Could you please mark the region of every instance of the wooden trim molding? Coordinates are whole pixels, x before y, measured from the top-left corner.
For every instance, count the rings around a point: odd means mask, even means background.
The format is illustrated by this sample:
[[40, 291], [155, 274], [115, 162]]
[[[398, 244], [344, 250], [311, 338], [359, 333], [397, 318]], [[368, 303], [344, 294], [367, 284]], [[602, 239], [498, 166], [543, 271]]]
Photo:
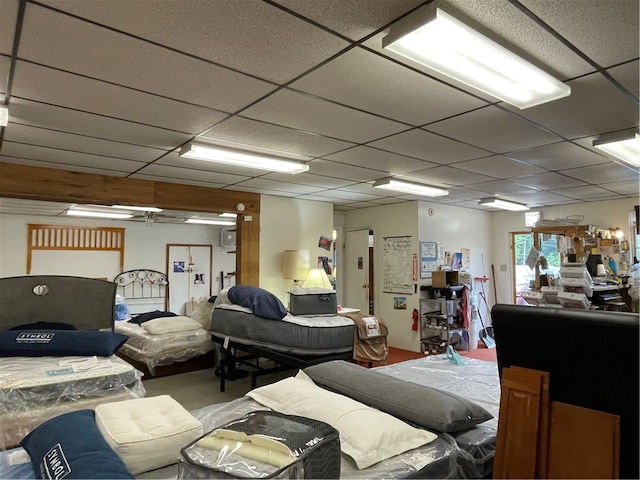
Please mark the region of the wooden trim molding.
[[257, 286], [259, 281], [260, 195], [253, 193], [152, 181], [100, 175], [56, 169], [43, 168], [0, 162], [0, 197], [47, 201], [70, 202], [108, 205], [117, 204], [150, 205], [165, 209], [211, 213], [237, 212], [236, 206], [241, 203], [245, 207], [237, 221], [242, 226], [238, 230], [236, 262], [237, 283]]

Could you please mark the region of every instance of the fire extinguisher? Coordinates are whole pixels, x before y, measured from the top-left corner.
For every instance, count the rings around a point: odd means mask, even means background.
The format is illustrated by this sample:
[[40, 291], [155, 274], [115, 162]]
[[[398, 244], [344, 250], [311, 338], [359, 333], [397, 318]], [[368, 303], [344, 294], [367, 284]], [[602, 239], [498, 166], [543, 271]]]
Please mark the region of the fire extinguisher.
[[417, 332], [418, 328], [419, 313], [417, 309], [413, 309], [412, 316], [412, 330]]

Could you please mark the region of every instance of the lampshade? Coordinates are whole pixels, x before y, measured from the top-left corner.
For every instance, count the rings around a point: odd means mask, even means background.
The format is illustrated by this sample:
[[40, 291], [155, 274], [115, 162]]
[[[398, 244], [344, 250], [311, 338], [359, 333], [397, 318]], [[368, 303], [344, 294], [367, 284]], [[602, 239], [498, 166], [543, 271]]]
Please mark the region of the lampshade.
[[483, 206], [499, 208], [500, 209], [514, 211], [524, 211], [529, 210], [529, 207], [523, 204], [495, 198], [487, 198], [480, 200], [479, 204]]
[[448, 195], [448, 190], [423, 184], [388, 178], [375, 181], [373, 186], [376, 188], [424, 196], [431, 196], [429, 197]]
[[303, 283], [302, 287], [304, 288], [319, 287], [331, 289], [333, 288], [329, 279], [324, 269], [320, 268], [313, 268], [315, 269], [310, 269]]
[[597, 139], [593, 141], [593, 146], [635, 167], [640, 167], [640, 136], [637, 129], [620, 132], [615, 132], [611, 134], [600, 135]]
[[570, 95], [571, 91], [570, 87], [483, 35], [431, 4], [419, 9], [391, 26], [389, 33], [382, 41], [383, 48], [403, 56], [443, 74], [522, 109], [534, 106]]
[[181, 148], [180, 157], [189, 158], [230, 165], [271, 171], [275, 172], [295, 174], [309, 170], [309, 166], [303, 163], [283, 158], [272, 157], [272, 156], [221, 146], [194, 142], [190, 142]]
[[304, 280], [306, 277], [309, 270], [310, 258], [310, 250], [285, 250], [283, 253], [283, 278], [295, 280]]

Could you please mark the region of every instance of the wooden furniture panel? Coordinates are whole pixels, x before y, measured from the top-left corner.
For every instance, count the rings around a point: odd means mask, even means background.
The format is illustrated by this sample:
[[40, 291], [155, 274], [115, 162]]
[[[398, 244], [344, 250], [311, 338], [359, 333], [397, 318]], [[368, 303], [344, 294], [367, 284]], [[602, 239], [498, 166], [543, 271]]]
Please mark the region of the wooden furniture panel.
[[31, 274], [33, 251], [39, 250], [62, 251], [113, 251], [119, 253], [119, 268], [121, 272], [124, 267], [124, 239], [125, 229], [114, 227], [90, 227], [36, 224], [28, 224], [27, 259], [27, 274]]
[[501, 386], [500, 412], [496, 442], [496, 453], [494, 461], [494, 478], [536, 478], [545, 467], [546, 461], [544, 453], [546, 444], [545, 439], [547, 418], [548, 392], [549, 377], [547, 373], [518, 367], [503, 368]]
[[549, 445], [549, 462], [546, 478], [571, 478], [575, 479], [594, 478], [602, 479], [619, 478], [619, 461], [620, 417], [615, 415], [554, 401], [551, 405], [551, 423]]

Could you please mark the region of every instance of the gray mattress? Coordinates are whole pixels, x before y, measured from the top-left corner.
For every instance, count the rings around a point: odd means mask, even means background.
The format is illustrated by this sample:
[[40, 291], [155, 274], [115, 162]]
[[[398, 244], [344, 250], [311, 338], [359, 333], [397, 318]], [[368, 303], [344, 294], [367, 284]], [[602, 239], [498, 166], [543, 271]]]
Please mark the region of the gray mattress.
[[352, 320], [338, 316], [302, 317], [293, 317], [289, 315], [282, 321], [272, 320], [257, 316], [243, 309], [231, 308], [227, 306], [217, 306], [213, 311], [210, 330], [214, 336], [246, 345], [255, 345], [294, 355], [325, 355], [335, 353], [349, 352], [353, 349], [354, 335], [354, 326]]

